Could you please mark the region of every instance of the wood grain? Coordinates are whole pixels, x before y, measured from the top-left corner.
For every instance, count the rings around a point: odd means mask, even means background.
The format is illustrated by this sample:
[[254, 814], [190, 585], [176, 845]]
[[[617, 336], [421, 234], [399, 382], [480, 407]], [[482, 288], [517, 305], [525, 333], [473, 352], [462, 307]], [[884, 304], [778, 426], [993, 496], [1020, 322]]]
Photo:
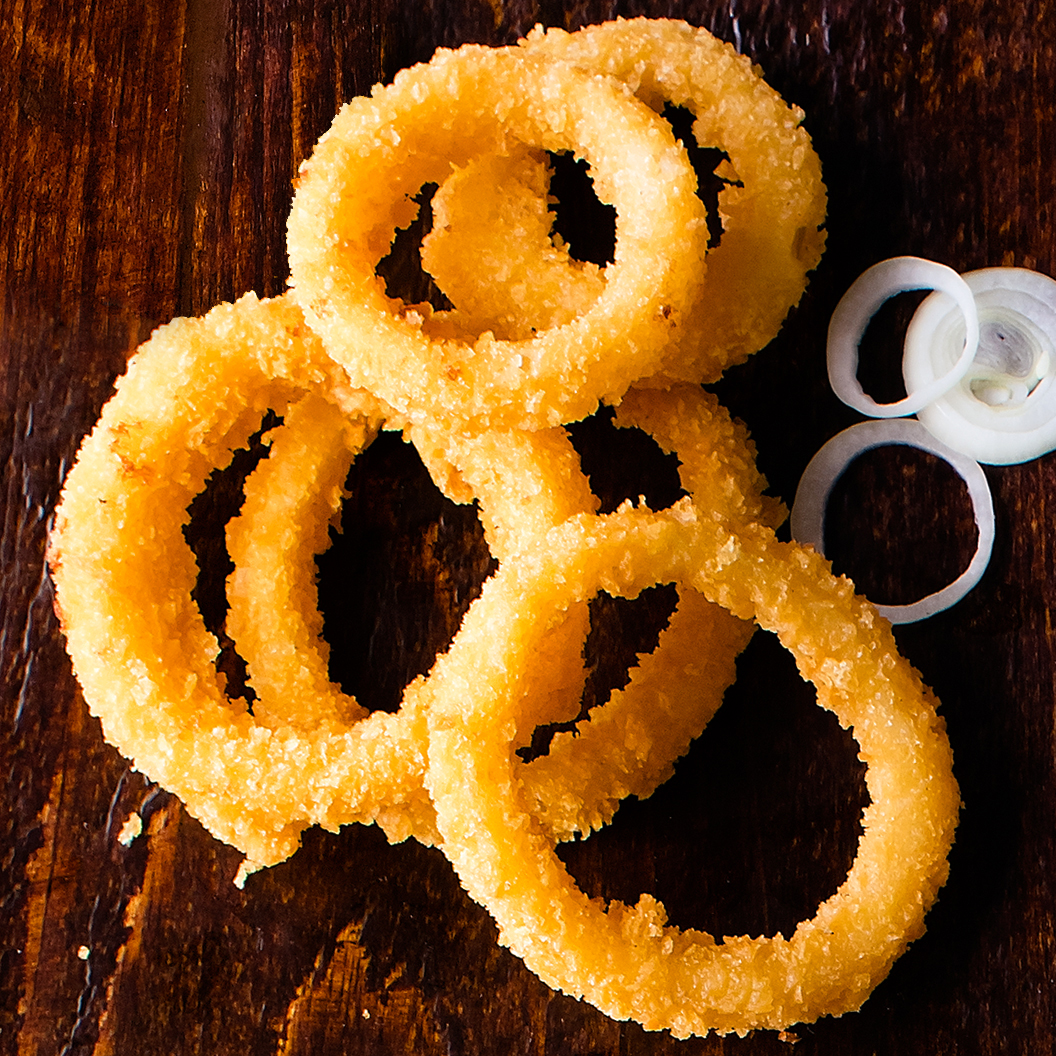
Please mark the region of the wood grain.
[[[545, 987], [497, 943], [490, 918], [466, 898], [442, 855], [413, 843], [390, 847], [374, 828], [309, 834], [295, 858], [233, 887], [239, 854], [213, 840], [173, 797], [130, 770], [88, 714], [65, 656], [44, 564], [45, 533], [66, 471], [130, 353], [155, 325], [250, 290], [275, 295], [286, 282], [284, 228], [294, 173], [341, 102], [446, 44], [511, 42], [537, 22], [573, 28], [619, 15], [674, 15], [707, 27], [759, 62], [774, 87], [805, 109], [830, 192], [829, 247], [804, 299], [773, 344], [715, 386], [722, 399], [750, 425], [773, 490], [788, 501], [812, 452], [855, 417], [829, 393], [822, 360], [825, 325], [838, 296], [866, 265], [897, 252], [927, 255], [962, 269], [1005, 263], [1056, 271], [1052, 173], [1056, 164], [1056, 14], [1050, 2], [737, 0], [602, 2], [595, 0], [233, 0], [84, 4], [0, 0], [0, 139], [6, 160], [0, 180], [0, 673], [0, 834], [0, 1052], [15, 1054], [511, 1054], [562, 1056], [785, 1053], [787, 1042], [770, 1033], [679, 1041], [617, 1022]], [[1054, 1032], [1056, 810], [1053, 713], [1053, 457], [988, 472], [999, 524], [994, 560], [981, 586], [951, 612], [898, 632], [899, 644], [943, 700], [965, 806], [949, 882], [918, 941], [859, 1013], [796, 1028], [797, 1052], [831, 1056], [1046, 1053]], [[656, 893], [677, 923], [727, 934], [787, 932], [840, 883], [853, 856], [864, 792], [853, 740], [815, 706], [785, 653], [758, 635], [723, 708], [667, 786], [645, 803], [628, 803], [610, 829], [562, 853], [585, 889], [611, 898]], [[335, 598], [352, 593], [353, 617], [334, 600], [329, 633], [345, 652], [339, 676], [381, 707], [443, 647], [489, 564], [472, 511], [444, 504], [399, 445], [363, 462], [353, 488], [356, 523], [323, 571]], [[956, 569], [972, 546], [972, 526], [956, 481], [926, 460], [886, 451], [853, 467], [832, 509], [837, 562], [871, 592], [897, 599]], [[658, 486], [652, 455], [627, 455], [599, 419], [576, 437], [597, 487], [614, 499]], [[654, 596], [653, 610], [598, 612], [599, 689], [612, 682], [665, 603]], [[131, 813], [142, 815], [145, 832], [125, 847], [117, 838]], [[385, 569], [350, 592], [343, 568]], [[222, 570], [205, 574], [204, 592], [222, 605]]]

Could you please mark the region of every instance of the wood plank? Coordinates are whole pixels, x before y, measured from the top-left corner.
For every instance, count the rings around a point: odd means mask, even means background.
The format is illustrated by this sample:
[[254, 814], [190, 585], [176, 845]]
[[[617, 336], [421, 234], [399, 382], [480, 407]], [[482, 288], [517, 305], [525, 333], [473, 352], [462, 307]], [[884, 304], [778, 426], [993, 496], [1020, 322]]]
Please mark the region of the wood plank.
[[[854, 417], [829, 391], [822, 357], [826, 322], [841, 292], [868, 263], [901, 252], [935, 257], [961, 270], [1001, 263], [1055, 271], [1052, 174], [1056, 151], [1056, 20], [1049, 0], [1002, 6], [972, 0], [864, 6], [846, 0], [602, 3], [597, 0], [368, 2], [278, 0], [90, 5], [0, 0], [1, 139], [8, 162], [0, 179], [0, 568], [0, 769], [7, 781], [0, 803], [0, 1052], [15, 1054], [452, 1053], [584, 1056], [787, 1052], [774, 1033], [680, 1041], [612, 1021], [580, 1002], [553, 993], [498, 944], [488, 913], [468, 900], [442, 854], [410, 842], [390, 847], [375, 828], [309, 834], [295, 858], [233, 887], [240, 855], [212, 839], [174, 798], [131, 771], [89, 716], [66, 661], [44, 569], [45, 534], [64, 474], [130, 352], [156, 324], [250, 290], [272, 296], [286, 283], [284, 227], [296, 169], [341, 102], [445, 44], [511, 42], [537, 22], [573, 28], [619, 14], [677, 15], [709, 28], [760, 63], [773, 86], [805, 109], [830, 192], [829, 247], [804, 299], [777, 340], [715, 388], [751, 429], [773, 490], [789, 502], [809, 456]], [[1056, 466], [1051, 456], [1020, 467], [988, 468], [999, 525], [994, 560], [982, 585], [951, 612], [897, 632], [899, 644], [943, 700], [965, 806], [949, 882], [919, 939], [859, 1013], [794, 1029], [802, 1050], [822, 1055], [1047, 1052], [1056, 1022], [1053, 1004], [1056, 800], [1052, 703], [1054, 567], [1050, 515]], [[852, 738], [815, 707], [784, 652], [760, 635], [745, 655], [736, 688], [670, 783], [645, 804], [628, 804], [612, 827], [562, 854], [590, 893], [625, 898], [647, 889], [665, 901], [675, 923], [728, 934], [788, 931], [838, 885], [853, 855], [864, 788]], [[362, 460], [352, 502], [363, 531], [347, 534], [325, 574], [337, 585], [351, 561], [392, 569], [354, 599], [384, 647], [365, 659], [353, 640], [341, 676], [384, 703], [445, 644], [488, 565], [474, 516], [441, 501], [395, 441]], [[851, 470], [833, 506], [837, 559], [871, 594], [907, 595], [956, 568], [971, 547], [971, 522], [955, 481], [924, 459], [885, 451]], [[662, 467], [616, 446], [603, 420], [578, 437], [598, 488], [651, 489]], [[654, 594], [652, 617], [599, 609], [598, 656], [633, 647], [665, 602]], [[126, 846], [117, 839], [133, 812], [145, 830]], [[348, 616], [332, 620], [334, 639], [350, 640]], [[222, 570], [205, 589], [222, 610]]]

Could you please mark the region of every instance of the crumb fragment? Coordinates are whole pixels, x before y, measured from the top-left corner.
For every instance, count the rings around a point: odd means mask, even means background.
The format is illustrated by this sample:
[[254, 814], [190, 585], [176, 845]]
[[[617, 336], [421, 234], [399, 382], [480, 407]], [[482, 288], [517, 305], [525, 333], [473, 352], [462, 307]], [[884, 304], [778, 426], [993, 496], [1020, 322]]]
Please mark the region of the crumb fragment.
[[133, 812], [125, 822], [118, 836], [118, 842], [126, 847], [130, 846], [133, 841], [142, 833], [143, 827], [142, 817], [136, 812]]
[[248, 857], [243, 859], [233, 880], [233, 884], [241, 891], [244, 887], [245, 883], [249, 876], [263, 868], [261, 864], [253, 862]]

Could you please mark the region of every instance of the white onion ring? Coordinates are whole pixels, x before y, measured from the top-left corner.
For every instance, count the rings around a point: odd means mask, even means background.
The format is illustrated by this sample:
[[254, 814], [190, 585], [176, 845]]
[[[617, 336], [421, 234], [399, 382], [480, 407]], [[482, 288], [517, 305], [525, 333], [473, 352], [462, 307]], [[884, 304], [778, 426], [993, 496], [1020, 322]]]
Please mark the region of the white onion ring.
[[[955, 387], [919, 411], [919, 418], [931, 432], [950, 447], [986, 464], [1014, 464], [1034, 459], [1056, 448], [1056, 280], [1028, 269], [997, 267], [967, 273], [963, 276], [976, 301], [980, 324], [980, 345], [970, 369]], [[964, 327], [957, 310], [943, 293], [934, 293], [921, 303], [908, 328], [905, 341], [903, 372], [909, 392], [920, 390], [952, 361]]]
[[790, 519], [792, 537], [824, 554], [824, 516], [832, 488], [851, 462], [860, 455], [877, 447], [893, 444], [907, 445], [933, 454], [947, 461], [968, 486], [978, 532], [977, 548], [966, 570], [946, 587], [911, 604], [877, 606], [879, 612], [893, 624], [916, 622], [949, 608], [962, 598], [979, 582], [990, 559], [995, 533], [995, 522], [992, 499], [986, 478], [979, 463], [939, 442], [919, 421], [906, 419], [894, 421], [869, 421], [856, 424], [836, 435], [819, 450], [808, 465], [800, 481]]
[[[922, 258], [903, 256], [882, 261], [868, 269], [853, 283], [838, 304], [831, 318], [828, 334], [827, 357], [829, 379], [832, 389], [845, 404], [872, 418], [892, 418], [914, 414], [950, 390], [967, 372], [976, 355], [979, 333], [975, 300], [966, 282], [951, 268]], [[866, 394], [857, 378], [858, 346], [870, 319], [886, 300], [898, 293], [917, 289], [931, 289], [944, 292], [954, 299], [964, 316], [966, 331], [963, 349], [957, 361], [944, 373], [900, 400], [887, 404], [879, 404]]]

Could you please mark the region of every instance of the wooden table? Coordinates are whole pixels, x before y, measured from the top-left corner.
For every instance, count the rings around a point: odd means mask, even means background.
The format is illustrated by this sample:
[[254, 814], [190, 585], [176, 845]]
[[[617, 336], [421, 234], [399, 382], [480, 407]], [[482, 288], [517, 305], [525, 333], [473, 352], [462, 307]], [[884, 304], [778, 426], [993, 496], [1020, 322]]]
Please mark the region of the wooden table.
[[[1053, 457], [988, 471], [999, 526], [994, 558], [981, 586], [951, 612], [896, 632], [900, 646], [942, 698], [965, 804], [948, 883], [918, 940], [859, 1013], [798, 1027], [784, 1040], [771, 1033], [680, 1041], [616, 1021], [547, 988], [498, 944], [489, 915], [467, 899], [443, 855], [412, 842], [390, 847], [375, 828], [308, 834], [297, 856], [234, 887], [239, 858], [106, 744], [74, 681], [54, 615], [43, 553], [50, 519], [65, 473], [131, 351], [158, 324], [249, 291], [279, 294], [287, 277], [284, 230], [294, 172], [343, 101], [447, 44], [512, 42], [538, 22], [574, 27], [622, 14], [675, 15], [709, 28], [760, 63], [772, 85], [805, 110], [830, 192], [828, 253], [778, 340], [716, 386], [721, 398], [750, 425], [773, 490], [788, 502], [812, 452], [855, 417], [828, 390], [822, 357], [827, 320], [841, 293], [864, 267], [891, 254], [918, 253], [963, 270], [1002, 263], [1056, 271], [1053, 207], [1056, 154], [1056, 9], [1042, 0], [1006, 5], [967, 0], [865, 4], [842, 0], [612, 3], [280, 0], [88, 4], [0, 1], [3, 175], [0, 185], [0, 463], [2, 711], [0, 1050], [12, 1054], [359, 1053], [576, 1055], [781, 1052], [857, 1056], [1040, 1053], [1053, 1046], [1056, 820], [1053, 712]], [[572, 871], [590, 893], [627, 897], [649, 889], [668, 905], [674, 922], [724, 934], [788, 932], [838, 886], [854, 855], [864, 791], [853, 740], [817, 707], [779, 646], [757, 634], [723, 708], [669, 783], [648, 802], [627, 805], [611, 828], [565, 852]], [[350, 640], [339, 676], [373, 706], [389, 706], [453, 633], [467, 592], [488, 566], [473, 512], [442, 504], [408, 451], [394, 438], [360, 466], [354, 484], [360, 526], [323, 575], [358, 557], [390, 570], [352, 598], [377, 649], [365, 650], [348, 613], [329, 617], [335, 640]], [[974, 544], [970, 513], [954, 477], [926, 458], [885, 450], [856, 464], [834, 501], [834, 557], [875, 600], [905, 600], [954, 576]], [[607, 439], [604, 422], [580, 427], [583, 454], [610, 501], [656, 486], [651, 471]], [[609, 653], [648, 637], [664, 597], [636, 618], [598, 607]], [[223, 554], [202, 544], [203, 606], [214, 625], [222, 621]], [[215, 538], [223, 504], [197, 517], [198, 539]], [[133, 811], [144, 817], [144, 834], [126, 846], [116, 838]]]

